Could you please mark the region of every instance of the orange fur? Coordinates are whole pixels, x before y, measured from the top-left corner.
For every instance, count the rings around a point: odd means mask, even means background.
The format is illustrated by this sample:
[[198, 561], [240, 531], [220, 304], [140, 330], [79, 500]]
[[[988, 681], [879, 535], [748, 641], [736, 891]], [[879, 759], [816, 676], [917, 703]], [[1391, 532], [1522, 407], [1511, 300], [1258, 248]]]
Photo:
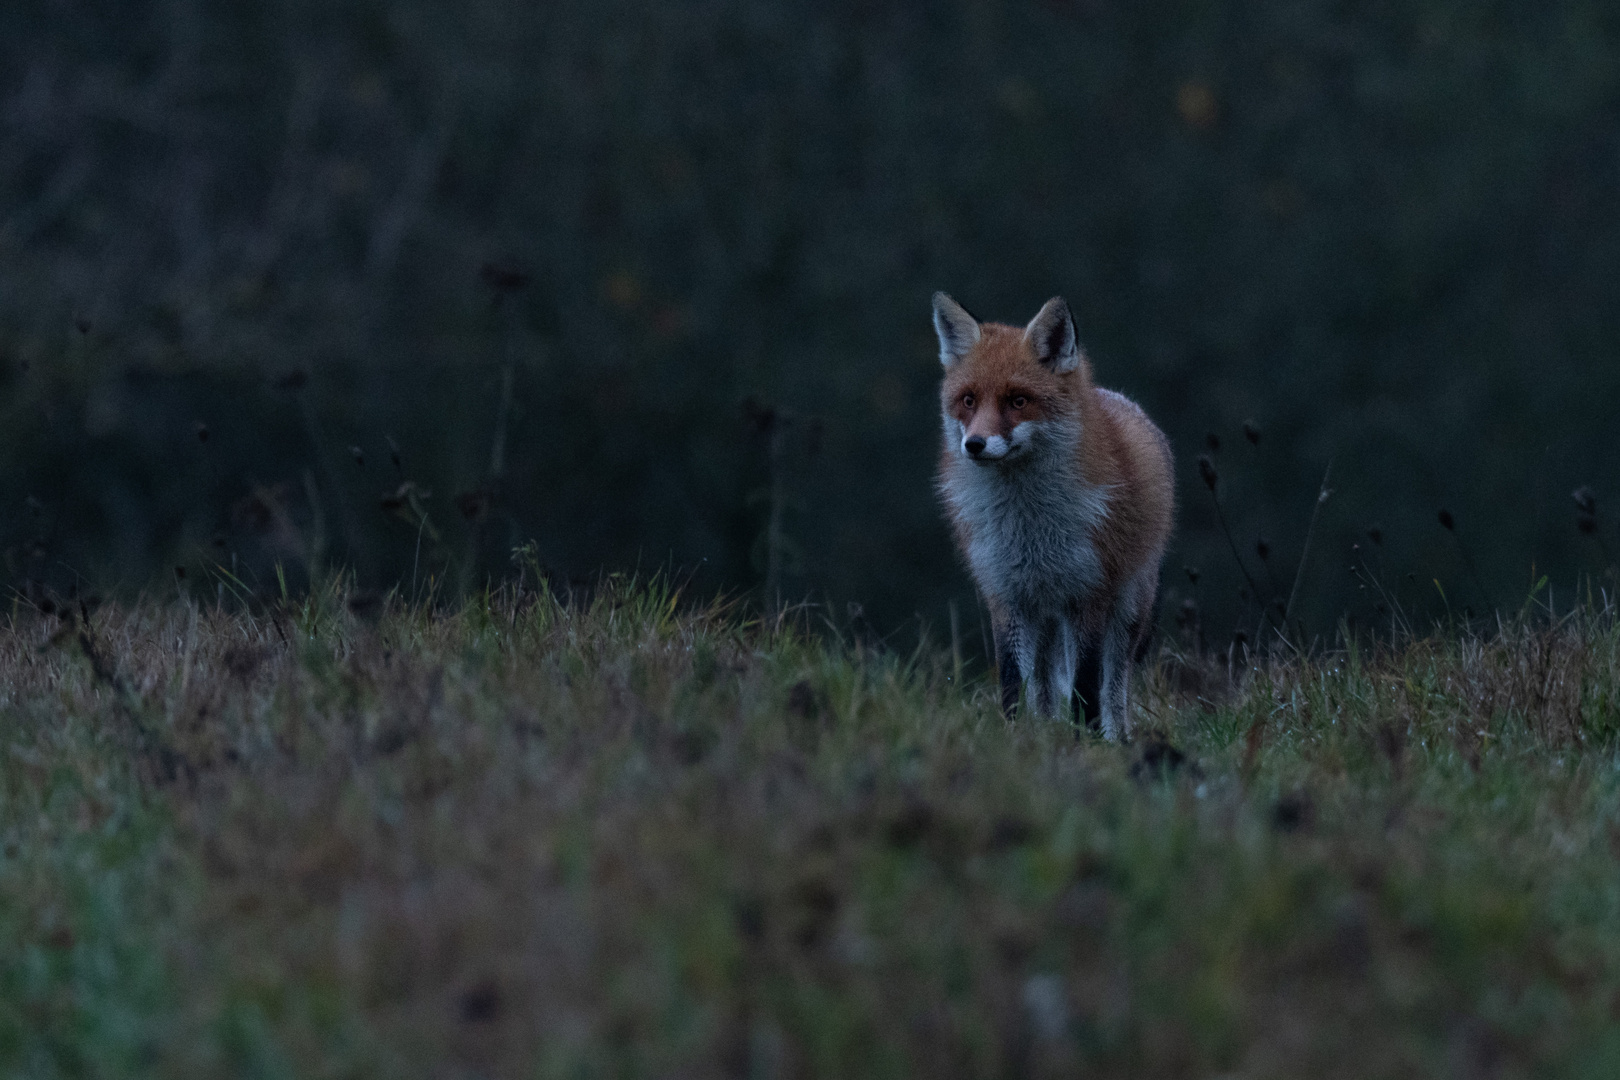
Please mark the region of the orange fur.
[[[1133, 652], [1150, 632], [1159, 567], [1174, 523], [1173, 467], [1167, 440], [1138, 407], [1120, 395], [1095, 387], [1090, 362], [1080, 355], [1065, 305], [1055, 299], [1027, 329], [994, 323], [978, 324], [975, 341], [965, 313], [944, 297], [948, 317], [957, 319], [958, 340], [947, 342], [949, 327], [941, 325], [942, 355], [950, 353], [940, 395], [946, 436], [940, 464], [941, 487], [956, 538], [990, 607], [998, 632], [998, 663], [1010, 656], [1000, 639], [1014, 632], [1019, 606], [1039, 605], [1039, 598], [1019, 600], [1017, 568], [1026, 553], [1015, 538], [988, 552], [976, 547], [975, 530], [1002, 531], [992, 507], [1001, 488], [1022, 485], [1059, 508], [1080, 507], [1058, 523], [1056, 538], [1044, 535], [1039, 519], [1009, 536], [1031, 536], [1050, 547], [1071, 544], [1074, 551], [1056, 554], [1096, 573], [1077, 572], [1070, 581], [1039, 582], [1044, 593], [1063, 595], [1064, 610], [1085, 648], [1107, 632], [1111, 620], [1125, 619]], [[1069, 368], [1039, 353], [1052, 327], [1064, 328]], [[964, 449], [972, 439], [988, 440], [992, 448], [1011, 447], [1006, 459], [984, 463]], [[1044, 441], [1020, 457], [1015, 453], [1021, 432], [1028, 442], [1033, 431]], [[1074, 535], [1064, 533], [1072, 518]]]

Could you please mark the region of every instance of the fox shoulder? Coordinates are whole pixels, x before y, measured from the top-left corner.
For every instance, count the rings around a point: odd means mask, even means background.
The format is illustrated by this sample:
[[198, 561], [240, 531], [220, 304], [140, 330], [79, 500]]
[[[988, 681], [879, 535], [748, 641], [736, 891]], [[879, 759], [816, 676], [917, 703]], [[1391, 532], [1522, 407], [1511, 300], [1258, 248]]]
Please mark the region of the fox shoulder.
[[1168, 537], [1174, 518], [1174, 479], [1173, 460], [1168, 439], [1138, 404], [1123, 395], [1111, 390], [1096, 389], [1095, 400], [1112, 436], [1101, 445], [1093, 443], [1091, 450], [1113, 459], [1107, 463], [1109, 478], [1119, 491], [1121, 524], [1128, 531], [1141, 533], [1137, 541], [1157, 549]]

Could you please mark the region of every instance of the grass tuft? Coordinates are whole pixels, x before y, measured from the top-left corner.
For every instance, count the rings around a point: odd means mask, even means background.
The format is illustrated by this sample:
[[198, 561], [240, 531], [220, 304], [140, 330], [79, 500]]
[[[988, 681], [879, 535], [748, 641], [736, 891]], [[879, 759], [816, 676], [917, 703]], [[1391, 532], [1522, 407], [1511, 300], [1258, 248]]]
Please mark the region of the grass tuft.
[[540, 584], [488, 590], [454, 611], [346, 591], [340, 581], [260, 614], [179, 604], [13, 613], [0, 640], [0, 1072], [42, 1076], [1155, 1076], [1614, 1075], [1620, 1066], [1613, 1016], [1620, 999], [1620, 634], [1612, 612], [1594, 611], [1309, 657], [1159, 654], [1141, 676], [1138, 744], [1111, 747], [1063, 725], [1001, 719], [989, 680], [959, 680], [959, 658], [928, 646], [906, 656], [816, 632], [804, 611], [756, 620], [729, 606], [688, 604], [671, 581], [615, 577], [574, 603]]

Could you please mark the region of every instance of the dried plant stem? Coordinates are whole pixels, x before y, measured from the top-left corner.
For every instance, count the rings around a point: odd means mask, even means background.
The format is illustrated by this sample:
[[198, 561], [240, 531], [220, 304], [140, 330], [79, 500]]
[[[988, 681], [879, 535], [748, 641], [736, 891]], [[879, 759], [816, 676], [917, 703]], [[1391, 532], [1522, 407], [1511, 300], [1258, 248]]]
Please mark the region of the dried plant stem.
[[[323, 476], [338, 509], [338, 519], [342, 530], [346, 557], [363, 576], [369, 575], [370, 559], [368, 547], [359, 542], [360, 526], [347, 494], [347, 486], [331, 459], [324, 430], [305, 390], [301, 389], [295, 391], [300, 414], [313, 452], [315, 465]], [[306, 472], [306, 485], [313, 509], [319, 514], [319, 489], [313, 486], [313, 477]], [[325, 539], [324, 534], [321, 538], [322, 547]]]
[[1601, 561], [1607, 570], [1613, 570], [1616, 564], [1604, 539], [1602, 533], [1601, 523], [1597, 521], [1596, 526], [1590, 534], [1597, 545]]
[[953, 686], [961, 687], [962, 673], [962, 659], [958, 608], [954, 598], [948, 604], [953, 676]]
[[992, 671], [999, 672], [999, 658], [994, 649], [991, 635], [987, 627], [987, 616], [982, 595], [975, 589], [975, 598], [978, 617], [978, 623], [983, 654], [989, 661]]
[[427, 523], [427, 516], [422, 513], [418, 530], [413, 561], [412, 582], [412, 602], [416, 603], [418, 599], [417, 586], [420, 558], [422, 533]]
[[1283, 621], [1286, 626], [1292, 615], [1305, 572], [1321, 510], [1332, 494], [1332, 490], [1328, 487], [1333, 463], [1330, 459], [1324, 473], [1310, 519], [1297, 570], [1285, 606]]
[[770, 436], [769, 461], [770, 472], [769, 515], [767, 530], [767, 561], [766, 590], [767, 602], [773, 609], [781, 607], [781, 574], [783, 559], [786, 492], [784, 465], [787, 423], [779, 422], [773, 426]]
[[1262, 610], [1262, 622], [1265, 617], [1265, 603], [1261, 599], [1261, 591], [1242, 558], [1233, 534], [1225, 517], [1223, 508], [1217, 492], [1212, 486], [1210, 490], [1219, 523], [1235, 560], [1252, 594], [1260, 605]]
[[1492, 595], [1485, 585], [1478, 571], [1470, 550], [1453, 528], [1451, 532], [1455, 540], [1461, 557], [1466, 569], [1488, 608], [1493, 611], [1497, 608]]
[[1262, 559], [1262, 564], [1270, 593], [1273, 598], [1280, 598], [1283, 592], [1268, 559]]
[[497, 413], [490, 463], [490, 477], [498, 482], [504, 474], [508, 418], [512, 403], [514, 378], [514, 366], [510, 358], [503, 367], [500, 402]]
[[509, 420], [514, 398], [515, 374], [521, 350], [520, 343], [520, 328], [509, 304], [504, 327], [504, 361], [501, 374], [501, 391], [493, 437], [489, 473], [492, 480], [498, 484], [504, 475]]

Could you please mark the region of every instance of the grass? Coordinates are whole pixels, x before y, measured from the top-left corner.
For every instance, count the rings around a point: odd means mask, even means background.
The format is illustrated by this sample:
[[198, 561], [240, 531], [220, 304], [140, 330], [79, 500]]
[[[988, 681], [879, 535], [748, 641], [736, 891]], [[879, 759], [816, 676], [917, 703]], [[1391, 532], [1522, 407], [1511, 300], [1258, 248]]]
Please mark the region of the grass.
[[878, 655], [799, 628], [681, 604], [667, 588], [614, 581], [581, 606], [511, 589], [452, 611], [347, 601], [335, 589], [258, 615], [151, 603], [67, 616], [15, 610], [0, 637], [0, 1073], [32, 1077], [789, 1077], [1010, 1076], [1477, 1077], [1620, 1076], [1620, 628], [1602, 611], [1300, 659], [1239, 664], [1162, 652], [1139, 684], [1140, 720], [1152, 733], [1123, 749], [1052, 723], [1001, 720], [989, 679], [953, 686], [947, 650]]

